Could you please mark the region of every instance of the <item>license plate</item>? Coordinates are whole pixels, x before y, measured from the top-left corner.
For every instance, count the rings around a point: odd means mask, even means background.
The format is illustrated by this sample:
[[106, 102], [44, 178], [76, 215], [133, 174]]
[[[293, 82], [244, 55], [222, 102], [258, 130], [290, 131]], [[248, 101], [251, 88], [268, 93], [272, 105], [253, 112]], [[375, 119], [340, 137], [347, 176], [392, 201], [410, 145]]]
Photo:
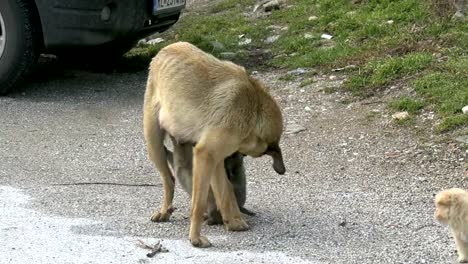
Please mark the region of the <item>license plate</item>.
[[164, 10], [185, 5], [185, 0], [154, 0], [153, 3], [153, 12], [154, 14], [159, 13]]

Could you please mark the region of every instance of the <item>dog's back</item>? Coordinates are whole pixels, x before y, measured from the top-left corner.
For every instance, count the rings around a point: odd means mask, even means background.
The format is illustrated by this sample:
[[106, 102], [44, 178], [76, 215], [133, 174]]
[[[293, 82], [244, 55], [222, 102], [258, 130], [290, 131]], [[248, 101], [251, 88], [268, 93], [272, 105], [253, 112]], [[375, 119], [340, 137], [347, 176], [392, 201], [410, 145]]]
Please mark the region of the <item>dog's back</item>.
[[160, 124], [172, 135], [180, 140], [185, 141], [197, 142], [205, 127], [223, 127], [237, 130], [241, 134], [248, 135], [257, 122], [259, 113], [262, 107], [259, 102], [265, 101], [259, 96], [269, 96], [262, 86], [248, 75], [244, 68], [227, 61], [222, 61], [186, 42], [179, 42], [163, 48], [151, 62], [147, 93], [154, 106], [158, 106]]

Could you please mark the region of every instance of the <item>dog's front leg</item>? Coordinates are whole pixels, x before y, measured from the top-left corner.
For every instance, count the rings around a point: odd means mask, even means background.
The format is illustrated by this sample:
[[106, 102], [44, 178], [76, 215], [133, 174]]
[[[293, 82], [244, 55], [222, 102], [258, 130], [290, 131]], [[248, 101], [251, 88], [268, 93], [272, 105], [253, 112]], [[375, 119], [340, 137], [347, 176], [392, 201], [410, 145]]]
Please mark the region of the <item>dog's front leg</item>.
[[221, 212], [224, 224], [227, 230], [232, 231], [241, 231], [248, 230], [249, 226], [242, 217], [237, 201], [232, 184], [229, 181], [225, 172], [224, 163], [219, 163], [216, 168], [215, 173], [211, 179], [211, 184], [216, 201], [217, 206]]
[[[192, 244], [197, 247], [208, 247], [211, 245], [207, 238], [200, 235], [203, 219], [203, 214], [206, 210], [211, 179], [218, 176], [215, 175], [218, 165], [223, 169], [223, 179], [227, 180], [224, 169], [224, 159], [236, 151], [239, 145], [240, 137], [223, 128], [219, 129], [210, 129], [205, 131], [196, 145], [193, 150], [193, 178], [192, 203], [190, 233], [190, 239]], [[236, 202], [232, 189], [230, 199]]]

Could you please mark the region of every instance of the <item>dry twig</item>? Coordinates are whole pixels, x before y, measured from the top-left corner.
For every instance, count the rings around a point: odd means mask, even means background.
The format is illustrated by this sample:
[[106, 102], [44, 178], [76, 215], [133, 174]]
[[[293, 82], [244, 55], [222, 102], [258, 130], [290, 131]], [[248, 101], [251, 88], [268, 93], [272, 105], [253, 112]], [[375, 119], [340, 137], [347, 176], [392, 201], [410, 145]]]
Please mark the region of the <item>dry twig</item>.
[[155, 256], [158, 252], [165, 253], [169, 251], [161, 245], [160, 241], [159, 241], [153, 246], [151, 246], [142, 241], [143, 240], [138, 239], [138, 246], [144, 249], [147, 249], [152, 251], [148, 253], [147, 252], [147, 257], [151, 258]]

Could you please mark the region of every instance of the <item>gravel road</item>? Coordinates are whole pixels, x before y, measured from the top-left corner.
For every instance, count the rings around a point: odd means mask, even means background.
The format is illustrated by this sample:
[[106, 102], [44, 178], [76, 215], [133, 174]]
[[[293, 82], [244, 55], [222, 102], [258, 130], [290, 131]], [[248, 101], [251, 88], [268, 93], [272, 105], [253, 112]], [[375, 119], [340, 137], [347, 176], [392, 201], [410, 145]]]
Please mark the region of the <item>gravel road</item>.
[[[281, 143], [288, 172], [281, 176], [274, 172], [269, 158], [247, 159], [248, 195], [245, 207], [257, 213], [256, 217], [245, 216], [252, 229], [245, 232], [227, 232], [220, 226], [204, 226], [203, 231], [215, 246], [208, 249], [193, 249], [188, 242], [189, 216], [189, 198], [180, 188], [176, 188], [175, 203], [176, 209], [169, 223], [152, 223], [149, 219], [153, 210], [159, 208], [162, 197], [161, 180], [147, 157], [142, 132], [142, 107], [147, 72], [100, 74], [71, 69], [48, 70], [45, 64], [43, 72], [32, 77], [24, 87], [9, 97], [0, 97], [0, 234], [0, 263], [320, 263], [454, 263], [456, 256], [454, 244], [446, 227], [436, 224], [433, 218], [433, 198], [436, 191], [455, 186], [467, 189], [467, 153], [454, 143], [432, 143], [434, 139], [422, 140], [420, 134], [393, 125], [384, 104], [370, 101], [343, 104], [346, 95], [339, 93], [327, 93], [327, 88], [341, 86], [342, 75], [330, 81], [328, 77], [319, 75], [313, 84], [302, 88], [297, 81], [279, 81], [279, 72], [261, 72], [254, 75], [269, 85], [282, 107], [288, 127]], [[151, 258], [145, 257], [148, 251], [137, 246], [138, 238], [149, 244], [159, 241], [170, 251]]]

